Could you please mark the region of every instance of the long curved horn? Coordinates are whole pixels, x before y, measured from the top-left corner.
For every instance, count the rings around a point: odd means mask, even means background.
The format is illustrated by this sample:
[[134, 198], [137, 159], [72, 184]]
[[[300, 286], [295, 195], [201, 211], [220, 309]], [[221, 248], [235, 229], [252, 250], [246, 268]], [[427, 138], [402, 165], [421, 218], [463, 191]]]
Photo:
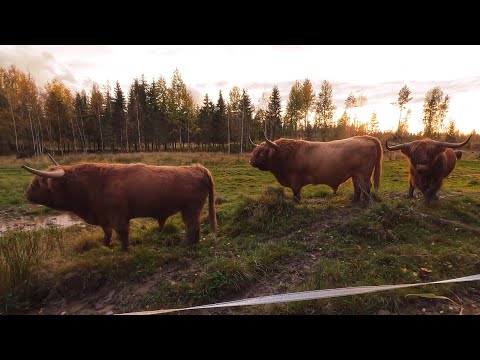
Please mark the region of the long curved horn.
[[59, 178], [64, 176], [66, 172], [62, 169], [58, 169], [51, 171], [42, 171], [31, 168], [25, 165], [20, 166], [26, 170], [36, 175], [48, 178]]
[[60, 166], [60, 164], [49, 154], [51, 153], [47, 153], [47, 154], [51, 160], [55, 165]]
[[461, 143], [453, 143], [436, 141], [435, 143], [437, 146], [449, 148], [456, 148], [464, 146], [471, 138], [473, 134], [471, 134], [467, 140]]
[[266, 132], [266, 130], [264, 130], [264, 136], [266, 140], [267, 143], [273, 147], [277, 149], [279, 149], [279, 145], [275, 143], [268, 139]]
[[249, 140], [254, 148], [258, 146], [258, 145], [253, 142], [250, 136], [250, 133], [248, 137], [249, 139]]
[[388, 144], [388, 140], [386, 140], [385, 144], [387, 149], [391, 151], [396, 150], [400, 150], [404, 148], [409, 147], [411, 144], [411, 142], [402, 144], [395, 145], [393, 146], [389, 146]]

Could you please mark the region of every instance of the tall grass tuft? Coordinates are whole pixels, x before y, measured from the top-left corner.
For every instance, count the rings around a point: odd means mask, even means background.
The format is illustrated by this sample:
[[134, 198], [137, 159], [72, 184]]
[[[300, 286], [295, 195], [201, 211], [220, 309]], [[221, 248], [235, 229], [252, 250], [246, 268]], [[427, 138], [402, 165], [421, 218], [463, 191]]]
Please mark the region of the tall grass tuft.
[[283, 222], [294, 214], [296, 210], [294, 204], [291, 199], [287, 199], [284, 189], [279, 187], [268, 187], [264, 192], [260, 198], [256, 199], [245, 197], [235, 210], [233, 218], [232, 236], [243, 232], [252, 233], [272, 233], [280, 226], [281, 228]]
[[43, 262], [51, 257], [58, 251], [62, 249], [62, 233], [60, 229], [53, 228], [49, 229], [29, 232], [17, 232], [11, 231], [7, 232], [0, 237], [0, 297], [10, 294], [14, 294], [25, 287], [30, 281], [35, 270]]

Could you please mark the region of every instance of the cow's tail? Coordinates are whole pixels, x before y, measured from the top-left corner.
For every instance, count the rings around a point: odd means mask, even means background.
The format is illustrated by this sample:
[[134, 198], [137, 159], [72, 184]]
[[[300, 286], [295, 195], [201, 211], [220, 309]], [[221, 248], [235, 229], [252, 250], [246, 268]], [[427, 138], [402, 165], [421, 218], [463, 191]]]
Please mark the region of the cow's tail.
[[209, 216], [209, 221], [211, 233], [216, 231], [217, 222], [216, 219], [215, 194], [215, 186], [213, 178], [209, 170], [204, 167], [202, 167], [202, 169], [205, 174], [207, 178], [209, 190], [209, 210], [208, 208]]
[[383, 151], [383, 150], [381, 142], [377, 139], [375, 138], [374, 137], [377, 150], [375, 166], [374, 173], [374, 187], [377, 192], [381, 184], [380, 183], [382, 167]]

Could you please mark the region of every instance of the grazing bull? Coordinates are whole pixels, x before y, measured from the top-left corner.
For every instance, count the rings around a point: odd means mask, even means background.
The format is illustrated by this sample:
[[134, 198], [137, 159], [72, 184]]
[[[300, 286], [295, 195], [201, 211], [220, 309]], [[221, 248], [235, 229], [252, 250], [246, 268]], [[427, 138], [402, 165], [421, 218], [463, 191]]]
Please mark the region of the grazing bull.
[[386, 148], [391, 151], [396, 150], [400, 150], [408, 159], [410, 164], [409, 177], [409, 186], [408, 197], [413, 198], [414, 188], [419, 189], [423, 194], [425, 202], [429, 204], [434, 200], [438, 200], [437, 193], [441, 187], [445, 178], [452, 172], [455, 167], [457, 159], [459, 160], [462, 156], [462, 152], [451, 150], [464, 146], [470, 140], [471, 136], [462, 143], [452, 143], [436, 141], [427, 138], [407, 143], [390, 146], [386, 140]]
[[326, 142], [314, 142], [284, 138], [273, 141], [269, 140], [265, 134], [266, 141], [258, 146], [250, 139], [254, 149], [250, 162], [251, 166], [255, 167], [263, 171], [270, 171], [282, 186], [288, 187], [292, 190], [294, 202], [300, 203], [300, 194], [302, 187], [308, 184], [325, 184], [329, 186], [336, 192], [340, 184], [352, 178], [354, 189], [353, 202], [359, 202], [362, 191], [364, 200], [368, 201], [370, 197], [371, 181], [372, 172], [374, 172], [374, 186], [377, 191], [380, 185], [381, 165], [383, 153], [381, 144], [379, 140], [370, 136], [357, 136], [341, 140]]
[[105, 235], [103, 243], [109, 247], [111, 243], [112, 228], [116, 230], [121, 240], [122, 250], [128, 250], [129, 242], [129, 222], [131, 218], [152, 217], [157, 219], [161, 230], [168, 217], [180, 211], [187, 230], [187, 235], [182, 245], [192, 244], [199, 241], [200, 215], [208, 194], [209, 200], [209, 216], [210, 228], [213, 233], [216, 228], [215, 189], [214, 182], [209, 170], [199, 164], [190, 166], [155, 166], [140, 164], [115, 164], [83, 163], [71, 166], [61, 166], [49, 155], [55, 165], [44, 171], [37, 170], [24, 165], [21, 167], [36, 175], [25, 193], [28, 201], [56, 209], [69, 211], [77, 215], [90, 224], [102, 226]]

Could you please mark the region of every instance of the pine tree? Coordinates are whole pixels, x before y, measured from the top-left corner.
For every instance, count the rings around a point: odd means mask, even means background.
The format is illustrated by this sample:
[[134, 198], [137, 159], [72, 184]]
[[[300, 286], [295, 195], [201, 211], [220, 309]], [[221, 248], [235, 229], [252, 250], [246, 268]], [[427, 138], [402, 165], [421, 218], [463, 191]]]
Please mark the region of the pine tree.
[[210, 135], [211, 143], [216, 144], [222, 144], [222, 147], [227, 141], [227, 123], [226, 106], [224, 101], [223, 96], [221, 91], [219, 91], [219, 97], [216, 105], [214, 108], [214, 112], [212, 122], [212, 129]]
[[367, 128], [367, 133], [372, 134], [379, 132], [379, 123], [377, 119], [377, 115], [376, 112], [373, 112]]
[[338, 119], [336, 128], [335, 129], [335, 138], [338, 139], [343, 139], [347, 137], [347, 133], [349, 122], [349, 116], [347, 115], [347, 111], [345, 110], [341, 117]]
[[90, 107], [91, 111], [91, 116], [96, 120], [98, 127], [98, 139], [97, 137], [98, 145], [98, 149], [103, 152], [104, 146], [103, 131], [102, 126], [101, 115], [103, 108], [103, 103], [104, 101], [102, 93], [100, 92], [98, 84], [93, 83], [91, 93]]
[[107, 81], [105, 94], [104, 99], [104, 105], [103, 110], [101, 116], [103, 126], [102, 131], [103, 129], [103, 135], [105, 148], [109, 148], [113, 151], [115, 149], [114, 130], [112, 106], [112, 98], [110, 86], [109, 82]]
[[456, 128], [456, 124], [454, 119], [452, 118], [450, 118], [450, 119], [447, 126], [447, 130], [445, 136], [445, 141], [450, 142], [456, 142], [456, 140], [459, 134], [458, 130]]
[[117, 82], [114, 90], [115, 94], [112, 103], [114, 125], [116, 137], [116, 143], [118, 144], [119, 148], [128, 151], [129, 146], [128, 141], [128, 127], [126, 114], [125, 112], [126, 108], [126, 104], [125, 97], [118, 81]]
[[249, 134], [252, 120], [252, 115], [254, 110], [252, 105], [251, 100], [246, 90], [243, 88], [241, 103], [241, 113], [242, 113], [241, 132], [240, 153], [243, 153], [244, 144], [244, 140], [245, 128]]
[[277, 134], [282, 127], [281, 114], [281, 99], [278, 87], [275, 85], [273, 88], [269, 99], [268, 108], [266, 115], [266, 120], [265, 129], [268, 134], [269, 139], [275, 139]]
[[209, 144], [213, 125], [214, 106], [209, 98], [207, 93], [204, 99], [203, 104], [198, 114], [198, 124], [201, 130], [199, 138], [200, 142], [204, 144]]

